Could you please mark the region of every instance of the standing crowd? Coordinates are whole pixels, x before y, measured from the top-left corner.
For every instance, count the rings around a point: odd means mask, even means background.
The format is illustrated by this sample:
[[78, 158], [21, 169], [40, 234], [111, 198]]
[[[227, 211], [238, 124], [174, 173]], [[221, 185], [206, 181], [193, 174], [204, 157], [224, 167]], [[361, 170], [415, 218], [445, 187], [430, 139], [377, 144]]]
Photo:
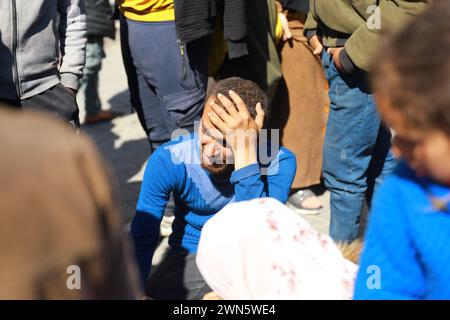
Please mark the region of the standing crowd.
[[[450, 0], [363, 0], [115, 0], [14, 0], [0, 2], [0, 178], [0, 216], [1, 298], [51, 299], [56, 298], [95, 299], [378, 299], [450, 299], [450, 251], [446, 249], [450, 240]], [[81, 132], [76, 95], [83, 95], [86, 108], [85, 125], [93, 125], [122, 115], [102, 108], [98, 78], [105, 55], [104, 38], [115, 39], [116, 20], [120, 28], [120, 43], [132, 110], [136, 112], [149, 143], [149, 156], [129, 234], [124, 234], [114, 180], [92, 143]], [[316, 191], [323, 186], [330, 192], [330, 234], [320, 234], [301, 216], [319, 214], [324, 210]], [[169, 249], [158, 267], [151, 264], [165, 224], [170, 224]], [[81, 290], [68, 290], [68, 266], [82, 269]], [[360, 220], [368, 210], [368, 226]]]

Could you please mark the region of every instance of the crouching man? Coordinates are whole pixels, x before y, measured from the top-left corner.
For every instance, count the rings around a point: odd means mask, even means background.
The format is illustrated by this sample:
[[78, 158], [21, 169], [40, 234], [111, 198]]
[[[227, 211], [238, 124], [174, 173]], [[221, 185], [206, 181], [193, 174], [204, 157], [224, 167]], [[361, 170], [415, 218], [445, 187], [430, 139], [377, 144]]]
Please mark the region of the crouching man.
[[[201, 299], [205, 293], [210, 291], [197, 268], [195, 260], [198, 243], [203, 225], [220, 210], [229, 203], [264, 197], [273, 197], [284, 203], [287, 199], [296, 169], [296, 160], [294, 154], [282, 147], [273, 146], [261, 131], [264, 125], [265, 110], [267, 110], [267, 96], [254, 82], [237, 78], [228, 78], [217, 83], [208, 96], [198, 132], [178, 137], [162, 146], [150, 157], [145, 172], [135, 216], [132, 223], [131, 232], [135, 245], [135, 253], [140, 269], [142, 280], [146, 285], [146, 292], [152, 299]], [[173, 225], [173, 232], [169, 239], [170, 248], [163, 262], [148, 278], [154, 251], [158, 240], [159, 226], [171, 192], [175, 201], [175, 219]]]

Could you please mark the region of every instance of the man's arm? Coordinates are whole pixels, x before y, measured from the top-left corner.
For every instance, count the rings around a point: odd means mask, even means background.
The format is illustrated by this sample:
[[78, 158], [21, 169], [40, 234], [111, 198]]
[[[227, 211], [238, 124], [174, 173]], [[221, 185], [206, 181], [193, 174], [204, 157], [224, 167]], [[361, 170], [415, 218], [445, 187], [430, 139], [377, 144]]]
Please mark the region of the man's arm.
[[315, 35], [317, 34], [317, 28], [318, 26], [317, 21], [315, 17], [315, 2], [314, 0], [310, 0], [309, 11], [304, 26], [304, 33], [305, 37], [309, 40]]
[[131, 235], [134, 242], [135, 254], [141, 277], [142, 282], [145, 283], [150, 271], [152, 258], [159, 235], [159, 228], [164, 212], [165, 208], [175, 184], [173, 168], [169, 168], [165, 161], [166, 151], [159, 148], [149, 159], [145, 171], [135, 215], [131, 225]]
[[84, 0], [58, 0], [58, 11], [60, 15], [59, 36], [60, 34], [60, 48], [62, 56], [62, 62], [60, 67], [61, 83], [66, 87], [75, 91], [77, 91], [79, 86], [79, 80], [82, 76], [85, 63], [85, 55], [87, 39], [86, 18], [84, 4]]
[[[345, 49], [339, 53], [339, 58], [343, 67], [346, 72], [350, 73], [354, 71], [355, 67], [367, 71], [370, 69], [370, 65], [374, 55], [379, 45], [380, 35], [385, 34], [390, 34], [396, 31], [404, 25], [407, 20], [422, 12], [426, 7], [432, 3], [432, 0], [415, 1], [407, 0], [381, 0], [379, 3], [378, 12], [373, 12], [373, 18], [377, 18], [377, 14], [381, 18], [379, 28], [376, 23], [364, 23], [355, 31], [345, 44]], [[364, 1], [367, 5], [361, 8], [361, 14], [368, 15], [367, 11], [369, 8], [369, 1]]]
[[292, 183], [296, 172], [296, 162], [295, 155], [283, 147], [280, 151], [275, 159], [271, 161], [269, 167], [265, 170], [267, 175], [262, 175], [260, 165], [256, 162], [233, 172], [230, 180], [234, 185], [236, 201], [242, 201], [265, 197], [271, 197], [276, 199], [283, 203], [287, 201]]
[[309, 44], [313, 50], [313, 54], [318, 56], [322, 53], [323, 47], [322, 40], [317, 30], [318, 26], [317, 20], [315, 16], [315, 0], [310, 0], [309, 11], [305, 22], [304, 29], [304, 34], [307, 39]]

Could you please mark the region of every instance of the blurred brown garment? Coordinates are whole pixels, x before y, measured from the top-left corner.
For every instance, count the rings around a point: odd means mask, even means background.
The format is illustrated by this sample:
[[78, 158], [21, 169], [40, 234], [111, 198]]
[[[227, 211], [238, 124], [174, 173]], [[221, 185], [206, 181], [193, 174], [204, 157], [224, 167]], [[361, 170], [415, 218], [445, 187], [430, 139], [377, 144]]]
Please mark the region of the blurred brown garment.
[[318, 58], [313, 55], [311, 50], [307, 43], [307, 39], [303, 35], [303, 26], [307, 16], [301, 12], [289, 11], [287, 16], [293, 39], [280, 43], [279, 48], [283, 78], [278, 87], [277, 92], [272, 103], [272, 114], [269, 127], [280, 129], [281, 144], [297, 155], [297, 171], [292, 188], [304, 188], [320, 183], [322, 167], [322, 150], [329, 103], [327, 91], [327, 83], [322, 66]]
[[[0, 299], [134, 299], [139, 297], [139, 288], [128, 245], [125, 241], [116, 196], [104, 164], [94, 146], [86, 137], [74, 134], [73, 129], [57, 120], [42, 115], [0, 108]], [[73, 265], [80, 267], [80, 289], [69, 289], [66, 282], [75, 273], [67, 273], [68, 267]]]

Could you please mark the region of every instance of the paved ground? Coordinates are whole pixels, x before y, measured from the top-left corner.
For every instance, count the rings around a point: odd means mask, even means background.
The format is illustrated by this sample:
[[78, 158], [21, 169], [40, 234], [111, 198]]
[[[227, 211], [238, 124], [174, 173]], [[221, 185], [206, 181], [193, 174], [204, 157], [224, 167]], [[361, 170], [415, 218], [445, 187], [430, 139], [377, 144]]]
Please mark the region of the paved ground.
[[[146, 138], [136, 115], [131, 113], [125, 73], [122, 63], [119, 42], [106, 41], [105, 48], [107, 56], [103, 63], [103, 68], [100, 78], [100, 92], [104, 109], [111, 109], [125, 113], [125, 115], [109, 123], [86, 126], [82, 126], [82, 131], [92, 137], [101, 152], [110, 165], [115, 176], [119, 187], [122, 206], [122, 210], [125, 226], [132, 219], [139, 192], [146, 161], [149, 155], [149, 148]], [[321, 232], [328, 233], [329, 214], [328, 193], [321, 196], [325, 210], [318, 216], [304, 216], [309, 222]], [[165, 239], [156, 251], [154, 264], [158, 262], [167, 247], [167, 243]], [[84, 120], [84, 106], [81, 96], [79, 96], [80, 110], [80, 120]]]

